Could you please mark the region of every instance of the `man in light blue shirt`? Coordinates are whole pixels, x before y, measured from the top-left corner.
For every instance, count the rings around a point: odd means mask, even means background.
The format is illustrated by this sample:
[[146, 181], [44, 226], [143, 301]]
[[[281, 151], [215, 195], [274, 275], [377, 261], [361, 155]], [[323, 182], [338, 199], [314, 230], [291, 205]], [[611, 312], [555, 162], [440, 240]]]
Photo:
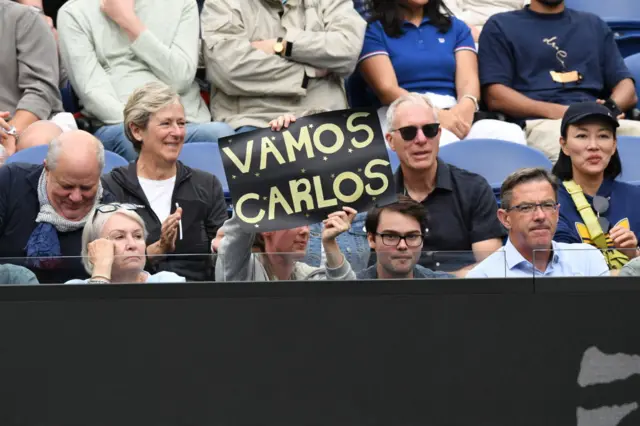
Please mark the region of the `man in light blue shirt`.
[[609, 270], [603, 255], [598, 249], [586, 244], [573, 244], [559, 243], [552, 241], [558, 222], [557, 183], [554, 177], [544, 168], [523, 168], [513, 173], [503, 182], [501, 190], [501, 207], [498, 211], [498, 218], [509, 231], [509, 238], [505, 246], [488, 257], [476, 266], [467, 274], [467, 278], [537, 277], [596, 276], [609, 275]]

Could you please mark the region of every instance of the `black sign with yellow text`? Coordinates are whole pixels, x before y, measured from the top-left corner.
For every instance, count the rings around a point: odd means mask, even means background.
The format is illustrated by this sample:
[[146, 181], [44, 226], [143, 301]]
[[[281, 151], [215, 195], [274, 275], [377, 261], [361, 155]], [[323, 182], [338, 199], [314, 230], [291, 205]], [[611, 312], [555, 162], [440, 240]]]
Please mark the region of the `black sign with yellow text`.
[[219, 146], [234, 205], [234, 212], [247, 229], [260, 232], [287, 229], [322, 221], [328, 214], [347, 205], [359, 211], [365, 211], [376, 205], [385, 205], [397, 200], [386, 146], [375, 110], [345, 110], [323, 113], [299, 119], [288, 128], [278, 132], [269, 128], [231, 136], [219, 140]]

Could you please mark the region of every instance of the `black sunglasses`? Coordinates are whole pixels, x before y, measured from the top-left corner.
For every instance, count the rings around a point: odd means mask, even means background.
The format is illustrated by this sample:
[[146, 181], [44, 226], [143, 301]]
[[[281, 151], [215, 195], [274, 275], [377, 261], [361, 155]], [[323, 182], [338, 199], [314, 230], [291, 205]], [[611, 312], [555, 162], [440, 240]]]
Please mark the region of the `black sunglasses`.
[[608, 233], [610, 229], [610, 224], [609, 220], [605, 217], [601, 216], [607, 213], [609, 209], [610, 205], [608, 198], [602, 196], [596, 195], [593, 199], [593, 208], [597, 214], [597, 218], [600, 225], [604, 233]]
[[98, 215], [98, 213], [110, 213], [122, 208], [123, 209], [134, 211], [137, 209], [143, 208], [145, 206], [128, 203], [111, 203], [107, 204], [101, 204], [96, 207], [96, 211], [93, 217], [92, 223], [95, 223], [96, 218]]
[[389, 130], [392, 132], [399, 131], [404, 141], [411, 141], [415, 139], [417, 135], [419, 127], [426, 138], [434, 138], [438, 133], [440, 128], [439, 123], [431, 123], [420, 126], [408, 126], [396, 129]]

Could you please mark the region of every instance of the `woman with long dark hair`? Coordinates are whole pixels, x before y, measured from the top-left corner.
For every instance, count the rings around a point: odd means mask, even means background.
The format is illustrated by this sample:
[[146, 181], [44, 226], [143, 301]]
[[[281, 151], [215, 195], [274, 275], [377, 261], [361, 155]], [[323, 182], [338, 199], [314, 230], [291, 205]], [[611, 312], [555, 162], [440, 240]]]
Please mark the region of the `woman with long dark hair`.
[[474, 115], [479, 109], [480, 89], [476, 48], [470, 29], [464, 22], [452, 16], [441, 0], [374, 0], [372, 17], [367, 30], [358, 68], [367, 85], [371, 103], [381, 106], [389, 105], [397, 98], [410, 92], [427, 94], [434, 105], [440, 109], [438, 118], [444, 130], [441, 139], [441, 144], [468, 138], [494, 137], [524, 144], [525, 138], [521, 128], [515, 124], [491, 120], [483, 120], [474, 124]]
[[[618, 124], [616, 119], [606, 107], [595, 102], [585, 102], [571, 105], [565, 114], [561, 126], [560, 152], [558, 160], [553, 169], [553, 173], [562, 183], [559, 187], [558, 200], [560, 207], [560, 217], [554, 241], [566, 243], [587, 243], [596, 245], [594, 236], [588, 226], [590, 221], [584, 219], [585, 213], [598, 220], [590, 226], [599, 226], [606, 239], [607, 246], [611, 249], [617, 249], [630, 258], [636, 257], [638, 244], [636, 234], [640, 229], [640, 187], [615, 180], [623, 171], [617, 145], [616, 131]], [[582, 195], [591, 208], [579, 210], [576, 203]], [[577, 184], [575, 188], [567, 187], [567, 182]]]

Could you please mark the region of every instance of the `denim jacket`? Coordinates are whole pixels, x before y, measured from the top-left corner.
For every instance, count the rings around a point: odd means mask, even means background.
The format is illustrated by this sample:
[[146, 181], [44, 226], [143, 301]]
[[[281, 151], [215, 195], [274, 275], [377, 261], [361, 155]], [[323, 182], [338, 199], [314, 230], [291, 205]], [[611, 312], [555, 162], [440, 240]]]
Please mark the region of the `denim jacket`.
[[[455, 278], [455, 276], [446, 272], [436, 271], [426, 268], [420, 265], [415, 265], [413, 273], [415, 279], [442, 279]], [[364, 270], [363, 270], [356, 274], [356, 279], [378, 279], [377, 269], [377, 265], [374, 265]]]
[[[350, 230], [338, 236], [337, 241], [340, 249], [349, 263], [354, 272], [361, 271], [367, 267], [369, 259], [370, 248], [368, 244], [365, 226], [366, 212], [362, 212], [357, 214], [352, 223]], [[306, 256], [302, 262], [312, 266], [321, 267], [322, 249], [321, 235], [323, 227], [322, 223], [317, 223], [310, 226], [310, 238]]]

